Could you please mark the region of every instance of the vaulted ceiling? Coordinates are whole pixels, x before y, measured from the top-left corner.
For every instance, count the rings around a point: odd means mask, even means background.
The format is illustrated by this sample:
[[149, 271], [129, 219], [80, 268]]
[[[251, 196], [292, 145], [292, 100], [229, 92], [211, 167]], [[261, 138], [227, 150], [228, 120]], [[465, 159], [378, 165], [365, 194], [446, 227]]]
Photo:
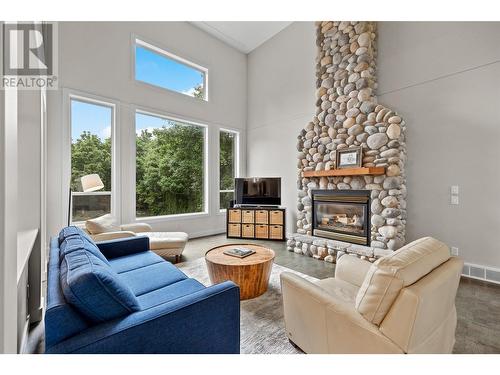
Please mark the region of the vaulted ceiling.
[[246, 54], [250, 52], [275, 35], [288, 26], [292, 22], [272, 21], [242, 21], [238, 22], [220, 21], [200, 21], [191, 23], [227, 44]]

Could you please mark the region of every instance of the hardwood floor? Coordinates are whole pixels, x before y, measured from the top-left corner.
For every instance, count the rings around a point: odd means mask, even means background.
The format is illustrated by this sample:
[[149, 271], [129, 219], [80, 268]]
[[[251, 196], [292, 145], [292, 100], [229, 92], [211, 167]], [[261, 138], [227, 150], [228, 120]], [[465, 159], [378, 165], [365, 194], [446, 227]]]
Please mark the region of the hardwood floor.
[[[457, 295], [456, 303], [458, 319], [456, 334], [456, 342], [453, 353], [500, 353], [500, 285], [462, 278]], [[335, 265], [291, 252], [287, 251], [285, 243], [281, 242], [257, 240], [245, 240], [239, 241], [232, 239], [227, 239], [224, 234], [206, 237], [189, 240], [182, 257], [181, 262], [193, 260], [204, 256], [206, 251], [211, 248], [222, 244], [237, 243], [258, 243], [272, 248], [276, 252], [275, 262], [280, 265], [320, 279], [334, 276]]]

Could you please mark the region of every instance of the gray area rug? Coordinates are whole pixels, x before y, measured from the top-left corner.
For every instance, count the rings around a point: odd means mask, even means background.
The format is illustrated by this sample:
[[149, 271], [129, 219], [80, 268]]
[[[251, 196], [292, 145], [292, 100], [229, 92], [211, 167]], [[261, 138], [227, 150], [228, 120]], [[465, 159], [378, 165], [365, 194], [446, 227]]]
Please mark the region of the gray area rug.
[[[241, 340], [240, 349], [242, 354], [295, 354], [302, 353], [297, 349], [291, 345], [285, 333], [281, 295], [280, 280], [280, 274], [285, 271], [297, 274], [311, 281], [317, 280], [315, 277], [308, 276], [279, 265], [274, 264], [270, 278], [269, 288], [266, 293], [256, 298], [244, 301], [241, 301]], [[211, 285], [204, 257], [190, 262], [182, 263], [177, 265], [185, 274], [192, 278], [196, 279], [206, 286]]]

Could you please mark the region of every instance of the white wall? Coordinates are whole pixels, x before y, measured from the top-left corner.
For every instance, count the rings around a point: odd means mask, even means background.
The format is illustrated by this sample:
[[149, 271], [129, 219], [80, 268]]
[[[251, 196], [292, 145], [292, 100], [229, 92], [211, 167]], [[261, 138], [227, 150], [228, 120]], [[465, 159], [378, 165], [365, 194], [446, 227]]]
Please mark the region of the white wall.
[[[118, 219], [125, 223], [135, 220], [135, 135], [134, 112], [136, 107], [207, 124], [211, 135], [209, 145], [211, 152], [207, 160], [213, 166], [218, 165], [215, 150], [219, 127], [241, 130], [241, 145], [245, 146], [246, 104], [246, 56], [212, 37], [188, 23], [182, 22], [124, 22], [86, 23], [59, 23], [59, 86], [61, 90], [49, 93], [48, 102], [49, 123], [48, 146], [48, 202], [49, 234], [54, 236], [66, 221], [69, 179], [69, 126], [66, 95], [74, 90], [111, 100], [117, 104], [121, 169], [117, 186], [120, 190], [121, 212]], [[209, 101], [205, 102], [180, 94], [136, 82], [133, 78], [133, 56], [132, 39], [134, 35], [157, 46], [209, 69]], [[193, 236], [222, 232], [225, 228], [225, 216], [219, 214], [215, 199], [209, 199], [210, 215], [194, 219], [155, 220], [150, 222], [156, 230], [182, 230]], [[212, 168], [209, 178], [209, 187], [212, 198], [217, 195], [217, 168]], [[242, 146], [242, 163], [244, 167], [245, 150]]]
[[[500, 224], [500, 197], [497, 191], [500, 184], [499, 162], [500, 158], [500, 115], [498, 111], [500, 92], [500, 23], [405, 23], [379, 22], [378, 55], [379, 101], [402, 114], [407, 124], [408, 152], [408, 203], [407, 240], [411, 241], [421, 236], [432, 235], [459, 249], [459, 254], [467, 262], [500, 268], [500, 252], [496, 235]], [[294, 23], [251, 53], [248, 60], [248, 175], [278, 175], [283, 177], [283, 204], [295, 213], [296, 197], [296, 135], [314, 115], [314, 63], [316, 52], [314, 27], [312, 23]], [[460, 185], [460, 206], [450, 206], [449, 188], [454, 184]], [[294, 221], [289, 223], [288, 231], [295, 229]]]
[[247, 135], [247, 176], [275, 176], [282, 177], [282, 205], [287, 208], [287, 232], [296, 230], [297, 172], [296, 146], [298, 133], [315, 115], [315, 59], [316, 51], [314, 22], [295, 22], [259, 47], [248, 55], [248, 112]]
[[17, 136], [18, 112], [17, 93], [16, 89], [1, 90], [0, 97], [0, 353], [17, 353], [17, 212]]
[[[19, 243], [18, 232], [29, 229], [39, 228], [41, 220], [41, 191], [40, 187], [41, 173], [41, 126], [40, 122], [41, 108], [40, 91], [10, 89], [0, 90], [0, 353], [16, 353], [23, 343], [26, 318], [25, 313], [29, 312], [33, 322], [41, 318], [40, 301], [41, 274], [40, 242], [37, 238], [28, 264], [18, 264]], [[29, 267], [30, 300], [28, 306], [25, 296], [27, 276], [18, 278], [18, 270], [21, 266], [26, 276]], [[4, 39], [0, 29], [0, 40]]]
[[18, 231], [40, 228], [41, 222], [41, 204], [40, 183], [41, 127], [40, 115], [41, 111], [40, 91], [26, 91], [18, 91], [18, 107], [19, 107], [18, 120], [18, 210], [23, 214], [18, 216]]

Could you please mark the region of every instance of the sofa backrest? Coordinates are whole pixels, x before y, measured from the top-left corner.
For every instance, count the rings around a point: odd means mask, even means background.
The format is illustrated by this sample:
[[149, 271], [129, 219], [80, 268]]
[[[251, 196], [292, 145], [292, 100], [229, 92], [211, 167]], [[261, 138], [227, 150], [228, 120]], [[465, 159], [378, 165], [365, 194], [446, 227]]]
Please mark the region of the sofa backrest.
[[448, 260], [450, 256], [449, 248], [443, 243], [431, 237], [426, 237], [412, 242], [391, 254], [376, 261], [370, 268], [356, 297], [356, 309], [366, 319], [377, 326], [381, 323], [402, 289], [414, 283]]
[[90, 237], [87, 233], [85, 233], [82, 229], [75, 226], [70, 226], [63, 229], [59, 234], [58, 239], [60, 249], [59, 262], [69, 253], [76, 250], [83, 249], [91, 253], [105, 263], [110, 264], [106, 258], [101, 252], [95, 243]]
[[102, 322], [114, 319], [140, 310], [139, 302], [129, 287], [118, 276], [108, 263], [103, 261], [83, 248], [66, 253], [60, 264], [60, 283], [65, 299], [83, 315], [92, 322]]
[[128, 286], [123, 284], [116, 273], [111, 269], [107, 260], [87, 234], [77, 227], [67, 227], [60, 231], [59, 236], [51, 240], [47, 287], [47, 308], [45, 316], [46, 342], [46, 349], [99, 322], [115, 318], [139, 310], [139, 305], [136, 298]]
[[398, 345], [407, 353], [451, 353], [455, 340], [456, 316], [455, 299], [463, 265], [463, 261], [456, 257], [452, 257], [447, 261], [412, 285], [402, 289], [380, 326], [380, 331]]
[[70, 226], [62, 229], [58, 237], [60, 247], [59, 251], [60, 267], [60, 283], [65, 299], [91, 322], [101, 322], [113, 319], [139, 310], [139, 304], [135, 296], [127, 285], [120, 279], [107, 260], [90, 237], [79, 228], [74, 226]]
[[65, 300], [64, 295], [60, 286], [60, 255], [58, 238], [52, 238], [50, 246], [50, 250], [47, 280], [47, 303], [45, 315], [45, 343], [46, 349], [84, 330], [90, 326], [89, 322], [75, 309]]

